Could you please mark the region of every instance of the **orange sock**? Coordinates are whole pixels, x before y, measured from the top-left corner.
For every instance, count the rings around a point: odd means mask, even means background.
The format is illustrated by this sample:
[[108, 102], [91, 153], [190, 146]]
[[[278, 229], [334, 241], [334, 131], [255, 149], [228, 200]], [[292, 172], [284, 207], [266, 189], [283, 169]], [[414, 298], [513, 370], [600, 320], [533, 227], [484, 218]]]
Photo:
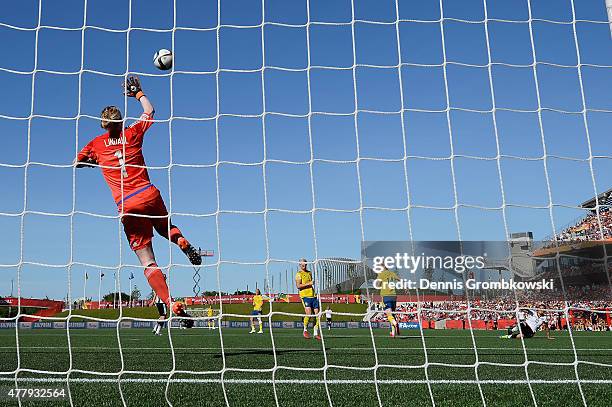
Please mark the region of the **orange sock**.
[[170, 310], [170, 298], [169, 291], [164, 274], [162, 272], [158, 267], [157, 263], [152, 263], [145, 269], [144, 274], [147, 279], [149, 284], [154, 291], [157, 295], [168, 307]]

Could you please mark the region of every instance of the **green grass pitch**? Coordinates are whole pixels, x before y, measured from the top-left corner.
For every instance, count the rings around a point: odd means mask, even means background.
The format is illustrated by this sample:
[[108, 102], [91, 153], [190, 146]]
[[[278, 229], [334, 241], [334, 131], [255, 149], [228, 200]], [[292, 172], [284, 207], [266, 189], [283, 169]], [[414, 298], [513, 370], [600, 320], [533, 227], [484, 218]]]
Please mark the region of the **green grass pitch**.
[[[111, 406], [126, 404], [130, 406], [166, 406], [166, 386], [168, 400], [175, 406], [225, 406], [227, 401], [231, 406], [276, 406], [275, 389], [280, 406], [328, 406], [328, 396], [334, 406], [379, 406], [376, 388], [383, 406], [431, 406], [430, 390], [437, 406], [479, 406], [483, 396], [488, 406], [533, 406], [532, 392], [539, 406], [583, 406], [577, 375], [588, 406], [609, 406], [612, 396], [612, 333], [574, 333], [574, 347], [567, 332], [553, 332], [554, 340], [545, 340], [543, 333], [525, 342], [525, 350], [520, 341], [498, 339], [500, 332], [474, 331], [473, 338], [468, 331], [424, 331], [424, 337], [417, 331], [403, 331], [400, 338], [390, 338], [386, 330], [375, 330], [373, 340], [368, 329], [338, 329], [324, 332], [324, 343], [303, 339], [299, 329], [273, 329], [274, 347], [269, 329], [262, 335], [250, 334], [245, 330], [234, 328], [219, 330], [197, 329], [186, 330], [172, 329], [171, 344], [167, 334], [157, 338], [147, 329], [118, 329], [91, 329], [71, 330], [69, 339], [65, 330], [51, 329], [20, 329], [19, 334], [19, 362], [22, 369], [61, 372], [71, 369], [69, 389], [74, 405]], [[19, 387], [57, 388], [66, 385], [66, 374], [48, 374], [22, 370], [18, 375]], [[13, 371], [17, 366], [15, 330], [0, 330], [0, 367], [3, 372]], [[68, 398], [54, 401], [23, 401], [22, 405], [69, 406]], [[3, 374], [0, 384], [3, 394], [15, 383], [9, 381], [14, 375]], [[19, 405], [2, 394], [0, 405]], [[72, 349], [72, 359], [68, 351], [68, 340]], [[526, 357], [530, 362], [525, 369], [524, 363]], [[167, 380], [174, 369], [169, 385]]]

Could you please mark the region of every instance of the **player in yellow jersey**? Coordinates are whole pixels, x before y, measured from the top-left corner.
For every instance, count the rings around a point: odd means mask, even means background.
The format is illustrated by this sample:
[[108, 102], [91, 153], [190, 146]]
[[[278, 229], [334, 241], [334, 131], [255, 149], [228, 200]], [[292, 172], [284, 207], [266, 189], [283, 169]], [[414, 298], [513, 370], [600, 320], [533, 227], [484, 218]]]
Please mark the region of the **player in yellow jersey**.
[[260, 290], [256, 289], [255, 297], [254, 295], [253, 300], [253, 310], [251, 314], [250, 321], [251, 329], [249, 333], [255, 333], [255, 317], [257, 317], [259, 328], [258, 334], [263, 334], [263, 326], [261, 317], [264, 300], [268, 298], [263, 296], [262, 297]]
[[215, 321], [213, 317], [214, 316], [214, 312], [211, 305], [209, 305], [209, 307], [207, 310], [208, 324], [208, 328], [211, 329], [215, 329]]
[[295, 277], [295, 281], [305, 312], [303, 337], [310, 340], [310, 335], [308, 331], [308, 325], [310, 317], [313, 313], [316, 314], [316, 318], [314, 328], [314, 335], [317, 340], [321, 340], [319, 333], [320, 327], [319, 306], [319, 302], [314, 289], [314, 283], [312, 277], [312, 272], [307, 269], [307, 263], [306, 259], [300, 259], [300, 268]]
[[399, 326], [393, 314], [395, 312], [397, 301], [396, 292], [395, 288], [390, 288], [388, 284], [401, 279], [399, 277], [396, 273], [389, 270], [385, 267], [383, 271], [379, 273], [377, 277], [380, 282], [380, 294], [382, 298], [384, 306], [384, 310], [391, 327], [390, 337], [394, 337], [399, 334]]

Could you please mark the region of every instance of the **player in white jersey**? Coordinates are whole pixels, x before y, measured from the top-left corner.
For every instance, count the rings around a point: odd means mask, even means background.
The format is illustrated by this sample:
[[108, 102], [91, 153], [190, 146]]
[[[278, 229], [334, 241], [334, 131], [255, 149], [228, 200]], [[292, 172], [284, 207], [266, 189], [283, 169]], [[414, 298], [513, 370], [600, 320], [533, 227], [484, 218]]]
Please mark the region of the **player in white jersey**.
[[332, 318], [332, 311], [329, 306], [328, 306], [325, 312], [326, 319], [328, 330], [331, 330]]
[[158, 336], [162, 335], [161, 331], [164, 327], [166, 323], [166, 319], [167, 311], [166, 305], [162, 299], [155, 294], [152, 302], [155, 304], [159, 314], [159, 318], [153, 329], [153, 333]]
[[500, 336], [500, 338], [507, 339], [513, 339], [530, 338], [534, 336], [537, 331], [541, 328], [545, 329], [547, 339], [555, 339], [550, 336], [548, 325], [548, 318], [544, 316], [539, 316], [536, 310], [527, 310], [524, 312], [519, 312], [519, 324], [507, 329], [509, 334]]

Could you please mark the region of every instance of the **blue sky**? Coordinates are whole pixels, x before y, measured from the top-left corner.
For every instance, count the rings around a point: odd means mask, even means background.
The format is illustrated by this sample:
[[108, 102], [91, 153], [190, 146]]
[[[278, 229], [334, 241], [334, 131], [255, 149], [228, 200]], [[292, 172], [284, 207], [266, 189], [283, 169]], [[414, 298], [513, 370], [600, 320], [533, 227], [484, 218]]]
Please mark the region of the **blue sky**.
[[[22, 261], [21, 296], [64, 298], [70, 285], [73, 298], [82, 296], [84, 271], [90, 274], [88, 295], [97, 297], [96, 268], [78, 264], [66, 268], [69, 261], [120, 268], [121, 283], [124, 288], [132, 271], [142, 292], [149, 291], [136, 258], [126, 246], [112, 198], [98, 170], [73, 170], [69, 165], [78, 150], [101, 131], [96, 117], [105, 105], [119, 105], [127, 117], [138, 117], [141, 108], [134, 100], [125, 101], [120, 91], [121, 74], [138, 72], [159, 120], [146, 135], [144, 151], [152, 180], [162, 193], [175, 221], [194, 244], [218, 251], [220, 288], [230, 291], [263, 282], [266, 272], [277, 280], [299, 257], [359, 257], [360, 240], [441, 240], [461, 238], [477, 240], [502, 240], [508, 232], [533, 231], [537, 239], [552, 234], [547, 178], [551, 189], [553, 217], [557, 230], [585, 213], [575, 207], [595, 194], [592, 173], [599, 193], [612, 187], [610, 128], [611, 121], [612, 49], [603, 0], [530, 2], [479, 1], [443, 1], [443, 25], [438, 1], [399, 1], [399, 47], [394, 23], [397, 19], [394, 1], [294, 1], [249, 1], [221, 0], [219, 29], [217, 1], [134, 0], [128, 1], [87, 1], [46, 1], [42, 1], [37, 48], [38, 1], [14, 2], [0, 18], [0, 38], [13, 49], [0, 63], [0, 84], [10, 98], [0, 99], [1, 164], [0, 264], [13, 265]], [[170, 280], [174, 296], [191, 294], [192, 272], [181, 253], [158, 237], [154, 243], [159, 265], [172, 266]], [[158, 48], [174, 49], [175, 72], [161, 72], [152, 65], [152, 56]], [[1, 267], [0, 294], [7, 295], [18, 268]], [[217, 266], [203, 269], [202, 289], [218, 289]], [[577, 35], [586, 108], [586, 125], [582, 108], [573, 26]], [[484, 12], [487, 16], [494, 104], [490, 88]], [[534, 75], [529, 10], [537, 65], [538, 102]], [[114, 284], [105, 276], [103, 291], [108, 292]], [[541, 106], [542, 134], [536, 110]], [[446, 74], [450, 110], [447, 116]]]

